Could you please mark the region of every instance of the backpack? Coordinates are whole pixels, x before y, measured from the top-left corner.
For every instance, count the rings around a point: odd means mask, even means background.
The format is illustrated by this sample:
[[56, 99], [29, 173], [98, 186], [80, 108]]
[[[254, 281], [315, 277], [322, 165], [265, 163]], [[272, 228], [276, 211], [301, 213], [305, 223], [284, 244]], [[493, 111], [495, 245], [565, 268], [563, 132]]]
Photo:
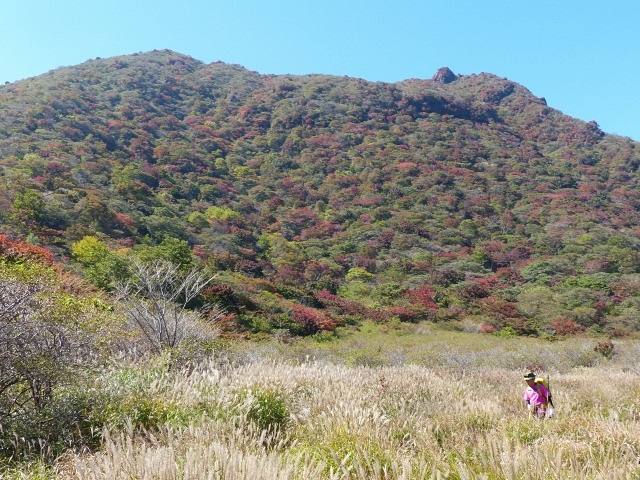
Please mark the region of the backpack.
[[552, 396], [550, 386], [549, 379], [544, 377], [536, 377], [535, 382], [536, 385], [542, 384], [547, 390], [549, 392], [547, 400], [550, 407], [553, 407]]
[[543, 377], [536, 377], [535, 382], [537, 384], [541, 384], [550, 392], [549, 382], [547, 378]]

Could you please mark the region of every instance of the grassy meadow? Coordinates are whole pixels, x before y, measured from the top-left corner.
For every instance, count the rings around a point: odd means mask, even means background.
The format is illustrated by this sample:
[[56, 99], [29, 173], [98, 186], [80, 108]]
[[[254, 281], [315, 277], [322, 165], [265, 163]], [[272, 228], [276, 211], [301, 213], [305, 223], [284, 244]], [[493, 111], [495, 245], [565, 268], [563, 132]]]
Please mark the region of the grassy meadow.
[[[95, 432], [100, 448], [62, 455], [52, 465], [37, 461], [5, 469], [3, 478], [196, 480], [357, 479], [640, 479], [640, 343], [630, 339], [614, 341], [614, 354], [608, 359], [593, 349], [601, 338], [584, 336], [559, 341], [486, 335], [447, 330], [428, 324], [388, 327], [365, 325], [359, 331], [339, 334], [339, 338], [318, 337], [292, 341], [286, 338], [256, 342], [237, 342], [220, 348], [207, 362], [188, 368], [170, 369], [163, 358], [132, 363], [124, 361], [98, 376], [89, 391], [99, 399], [103, 430]], [[543, 421], [530, 419], [521, 398], [524, 389], [523, 372], [532, 365], [550, 377], [557, 417]]]

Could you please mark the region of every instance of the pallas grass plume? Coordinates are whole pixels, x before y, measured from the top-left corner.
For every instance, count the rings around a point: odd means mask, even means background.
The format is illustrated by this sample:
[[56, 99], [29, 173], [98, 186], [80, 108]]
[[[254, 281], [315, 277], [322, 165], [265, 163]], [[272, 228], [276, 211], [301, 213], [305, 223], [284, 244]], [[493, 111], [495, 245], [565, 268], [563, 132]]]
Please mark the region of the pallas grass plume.
[[[348, 337], [336, 342], [256, 343], [219, 353], [207, 363], [183, 370], [166, 369], [161, 361], [118, 366], [95, 379], [93, 387], [111, 395], [113, 405], [107, 405], [101, 449], [67, 454], [46, 469], [49, 479], [307, 479], [538, 479], [634, 479], [640, 477], [640, 372], [635, 360], [639, 347], [632, 341], [615, 343], [616, 354], [607, 359], [593, 352], [593, 339], [583, 338], [560, 342], [490, 337], [442, 331], [429, 327], [422, 332], [377, 334]], [[557, 417], [543, 421], [529, 419], [523, 400], [523, 371], [532, 357], [551, 378]], [[6, 478], [38, 478], [42, 467], [31, 467]], [[357, 362], [350, 354], [355, 347], [374, 356]]]
[[[635, 478], [640, 472], [640, 411], [635, 400], [640, 392], [640, 382], [634, 372], [611, 371], [609, 366], [576, 367], [553, 377], [558, 418], [539, 422], [528, 418], [521, 397], [523, 387], [520, 370], [483, 367], [457, 369], [449, 366], [427, 367], [412, 364], [397, 366], [353, 366], [314, 361], [299, 363], [268, 360], [220, 367], [213, 362], [192, 371], [167, 373], [163, 379], [155, 379], [148, 392], [161, 402], [177, 405], [206, 402], [214, 407], [185, 423], [166, 422], [140, 429], [133, 425], [115, 432], [105, 431], [105, 446], [99, 453], [68, 456], [58, 474], [66, 478], [97, 479], [369, 479], [472, 478], [510, 479], [545, 478], [564, 479]], [[263, 429], [252, 415], [251, 392], [270, 392], [285, 403], [289, 418], [272, 429]], [[262, 408], [276, 408], [267, 402]]]

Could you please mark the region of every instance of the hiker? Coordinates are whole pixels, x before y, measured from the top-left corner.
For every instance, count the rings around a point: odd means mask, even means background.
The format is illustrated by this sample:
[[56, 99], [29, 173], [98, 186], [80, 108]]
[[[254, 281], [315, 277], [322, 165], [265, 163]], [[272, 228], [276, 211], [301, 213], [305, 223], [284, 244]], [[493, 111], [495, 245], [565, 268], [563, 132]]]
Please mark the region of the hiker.
[[530, 414], [541, 419], [545, 418], [547, 411], [547, 406], [550, 401], [550, 394], [548, 389], [544, 386], [542, 382], [536, 382], [536, 376], [534, 372], [529, 372], [523, 376], [527, 384], [524, 394], [524, 399]]

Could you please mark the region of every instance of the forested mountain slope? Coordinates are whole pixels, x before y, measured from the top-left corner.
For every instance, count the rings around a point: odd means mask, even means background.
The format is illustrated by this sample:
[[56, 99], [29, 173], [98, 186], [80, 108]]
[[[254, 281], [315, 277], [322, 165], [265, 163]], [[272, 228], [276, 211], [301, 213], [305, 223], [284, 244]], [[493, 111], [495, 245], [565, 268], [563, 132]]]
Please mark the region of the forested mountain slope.
[[[594, 121], [586, 123], [564, 115], [517, 83], [489, 74], [457, 76], [444, 67], [431, 79], [386, 83], [322, 75], [263, 75], [223, 63], [205, 64], [173, 51], [154, 52], [92, 61], [0, 87], [0, 221], [4, 231], [49, 248], [74, 266], [73, 246], [91, 236], [116, 256], [142, 245], [173, 245], [181, 239], [207, 267], [223, 272], [208, 294], [228, 307], [228, 326], [256, 331], [283, 329], [305, 334], [366, 318], [450, 321], [463, 328], [525, 333], [568, 334], [588, 329], [620, 335], [640, 330], [640, 234], [639, 143], [602, 132]], [[108, 289], [111, 264], [84, 258], [83, 268], [97, 284]]]

